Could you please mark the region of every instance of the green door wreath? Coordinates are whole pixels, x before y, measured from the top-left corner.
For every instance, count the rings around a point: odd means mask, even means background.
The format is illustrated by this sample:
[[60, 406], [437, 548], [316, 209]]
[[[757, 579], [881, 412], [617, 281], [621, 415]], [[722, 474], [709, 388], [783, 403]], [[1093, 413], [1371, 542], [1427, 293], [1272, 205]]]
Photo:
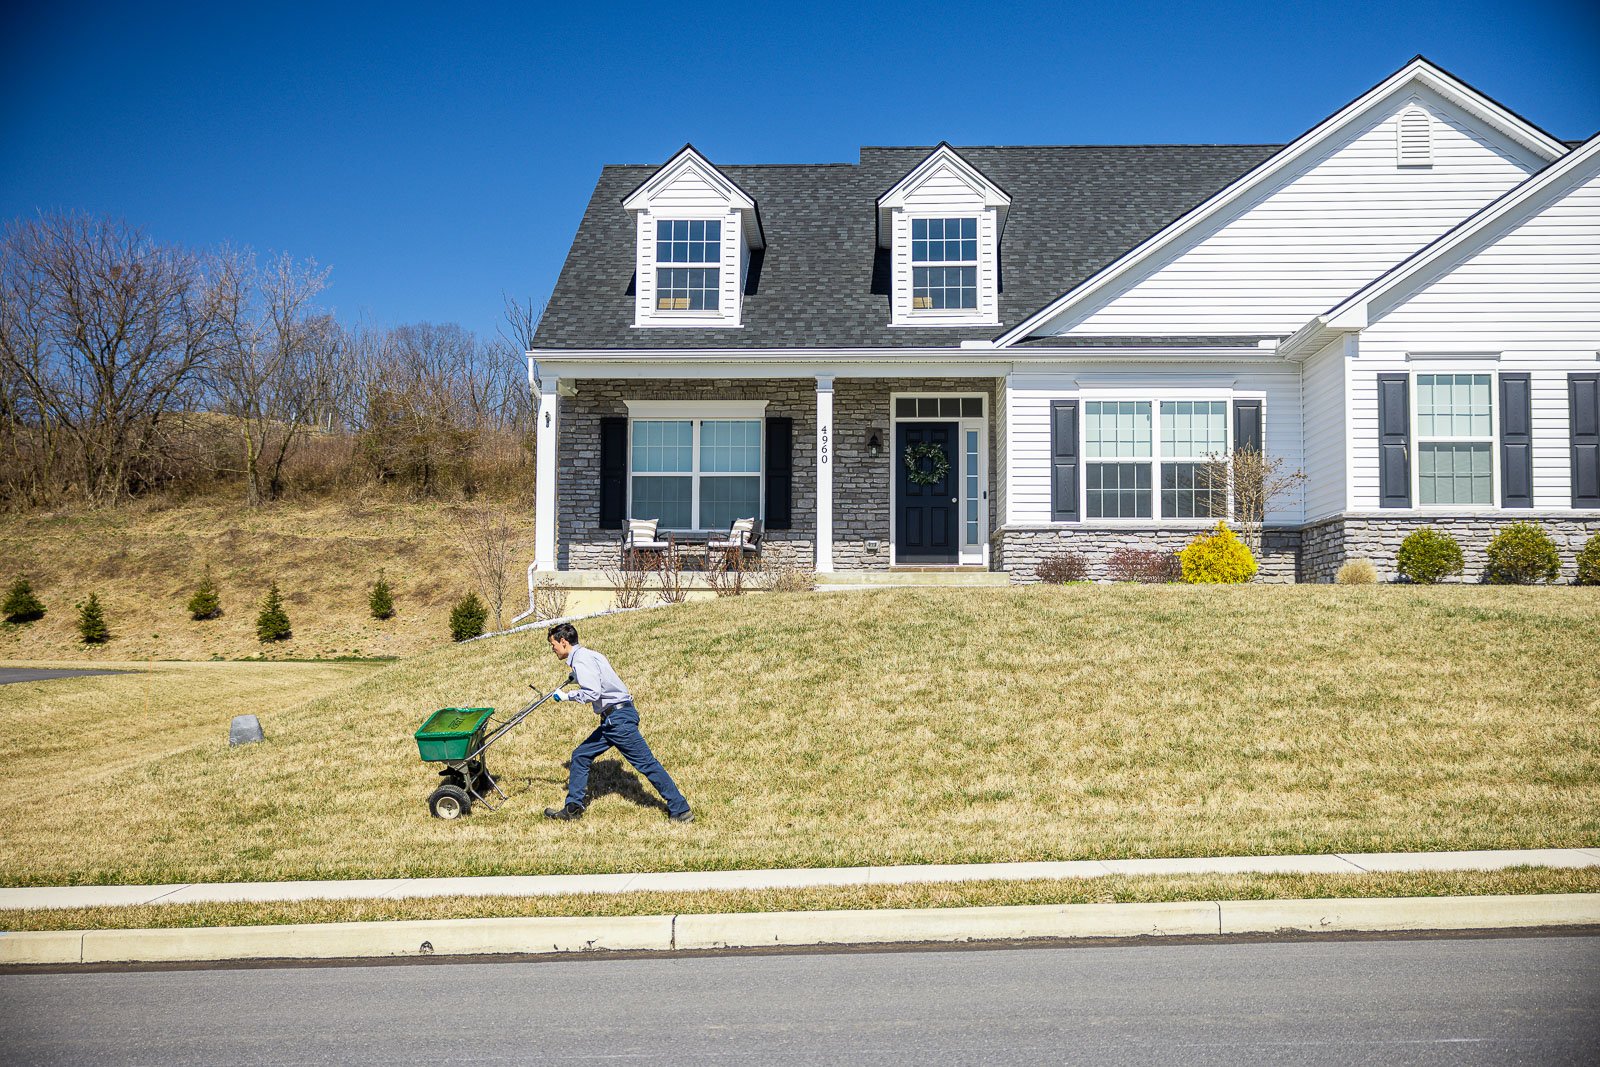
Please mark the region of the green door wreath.
[[921, 443], [914, 445], [908, 445], [904, 453], [904, 461], [909, 482], [914, 485], [929, 486], [941, 481], [949, 472], [950, 466], [949, 460], [942, 448], [932, 443]]

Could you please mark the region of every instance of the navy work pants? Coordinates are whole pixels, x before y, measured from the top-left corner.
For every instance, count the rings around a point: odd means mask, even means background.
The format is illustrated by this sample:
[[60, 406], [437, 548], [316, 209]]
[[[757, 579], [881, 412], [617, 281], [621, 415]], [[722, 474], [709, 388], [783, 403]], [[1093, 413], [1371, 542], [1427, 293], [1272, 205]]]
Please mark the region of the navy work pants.
[[640, 731], [638, 710], [630, 703], [618, 704], [602, 718], [600, 724], [572, 753], [566, 803], [586, 806], [586, 792], [592, 762], [612, 747], [617, 748], [630, 764], [649, 781], [667, 803], [669, 816], [689, 811], [690, 806], [666, 770], [654, 756]]

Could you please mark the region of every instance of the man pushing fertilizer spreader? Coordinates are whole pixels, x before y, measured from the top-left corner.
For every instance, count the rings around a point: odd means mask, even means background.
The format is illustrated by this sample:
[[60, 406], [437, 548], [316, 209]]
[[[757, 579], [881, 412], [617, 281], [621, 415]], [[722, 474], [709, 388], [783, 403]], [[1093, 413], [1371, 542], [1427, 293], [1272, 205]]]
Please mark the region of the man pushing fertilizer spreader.
[[560, 623], [549, 628], [547, 635], [552, 652], [567, 664], [579, 689], [566, 693], [556, 690], [553, 699], [590, 703], [601, 724], [572, 752], [567, 797], [563, 807], [544, 809], [546, 818], [571, 821], [581, 818], [586, 808], [585, 796], [592, 762], [614, 745], [651, 784], [667, 803], [669, 820], [686, 823], [694, 821], [689, 804], [659, 761], [654, 756], [639, 729], [639, 714], [628, 691], [603, 654], [580, 645], [576, 628], [571, 623]]

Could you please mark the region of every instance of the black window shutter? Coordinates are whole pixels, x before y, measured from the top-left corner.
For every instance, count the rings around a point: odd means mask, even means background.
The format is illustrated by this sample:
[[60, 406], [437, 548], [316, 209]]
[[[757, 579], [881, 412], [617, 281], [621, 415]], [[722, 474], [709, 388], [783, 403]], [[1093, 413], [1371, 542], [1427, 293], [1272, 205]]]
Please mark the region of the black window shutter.
[[600, 482], [599, 523], [602, 528], [617, 529], [622, 527], [626, 508], [627, 448], [628, 421], [626, 417], [601, 417], [600, 422]]
[[1379, 418], [1379, 470], [1380, 508], [1405, 508], [1410, 506], [1409, 463], [1409, 374], [1377, 374]]
[[1530, 374], [1526, 373], [1501, 373], [1499, 377], [1501, 432], [1502, 506], [1506, 508], [1533, 508], [1532, 485]]
[[1575, 373], [1569, 375], [1569, 412], [1570, 418], [1572, 506], [1576, 508], [1600, 508], [1600, 373]]
[[1234, 405], [1235, 422], [1234, 439], [1235, 451], [1262, 451], [1262, 400], [1235, 400]]
[[766, 505], [764, 527], [769, 530], [789, 530], [792, 522], [792, 419], [787, 417], [770, 417], [765, 420], [766, 448], [766, 468], [765, 483]]
[[1052, 400], [1051, 405], [1050, 433], [1051, 437], [1051, 499], [1052, 521], [1065, 522], [1079, 520], [1077, 400]]

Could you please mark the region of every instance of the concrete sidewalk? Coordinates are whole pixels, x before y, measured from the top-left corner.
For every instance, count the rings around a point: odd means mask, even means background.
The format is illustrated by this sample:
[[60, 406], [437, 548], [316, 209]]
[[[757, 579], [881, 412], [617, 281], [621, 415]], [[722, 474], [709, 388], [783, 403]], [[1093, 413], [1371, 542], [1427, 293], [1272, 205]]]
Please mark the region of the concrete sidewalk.
[[1520, 866], [1579, 868], [1600, 866], [1600, 848], [1481, 851], [1149, 859], [803, 869], [361, 880], [18, 888], [0, 889], [0, 909], [33, 909], [191, 903], [420, 898], [447, 896], [534, 896], [651, 891], [677, 892], [1101, 877], [1108, 875], [1165, 875], [1278, 873], [1347, 874], [1378, 872], [1494, 870]]

